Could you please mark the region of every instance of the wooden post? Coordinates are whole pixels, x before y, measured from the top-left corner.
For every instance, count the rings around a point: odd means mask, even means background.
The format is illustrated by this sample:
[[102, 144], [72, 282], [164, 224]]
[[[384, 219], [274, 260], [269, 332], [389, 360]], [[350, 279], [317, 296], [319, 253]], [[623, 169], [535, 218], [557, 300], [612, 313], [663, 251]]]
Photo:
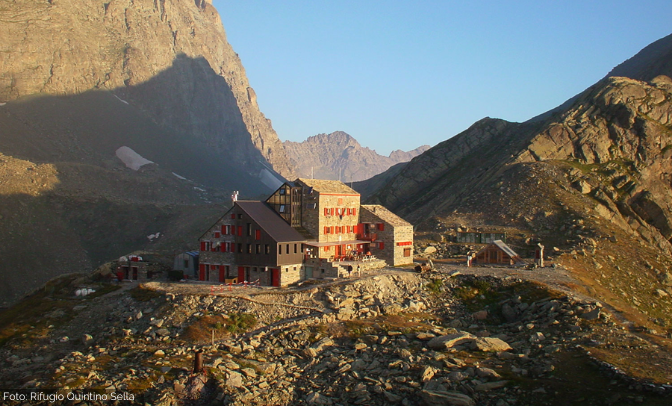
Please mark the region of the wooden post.
[[202, 351], [198, 350], [195, 352], [194, 365], [193, 374], [197, 374], [202, 373], [203, 369]]

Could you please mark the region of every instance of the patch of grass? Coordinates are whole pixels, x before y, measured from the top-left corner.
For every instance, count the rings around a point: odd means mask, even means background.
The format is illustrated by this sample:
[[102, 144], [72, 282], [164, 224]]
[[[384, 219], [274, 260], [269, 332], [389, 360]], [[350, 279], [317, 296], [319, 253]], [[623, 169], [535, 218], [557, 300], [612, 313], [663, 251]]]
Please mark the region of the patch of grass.
[[250, 313], [236, 313], [234, 314], [229, 314], [229, 318], [227, 322], [226, 329], [229, 333], [236, 334], [243, 333], [251, 329], [257, 324], [257, 320], [255, 315]]
[[231, 334], [240, 334], [248, 331], [258, 323], [255, 315], [248, 313], [232, 313], [226, 318], [221, 315], [205, 315], [201, 317], [185, 329], [182, 338], [188, 342], [199, 343], [207, 343], [211, 341], [214, 335], [214, 340], [220, 340]]
[[146, 302], [156, 298], [164, 296], [164, 294], [160, 292], [148, 288], [143, 284], [139, 284], [138, 287], [131, 289], [129, 293], [130, 293], [131, 297], [137, 301]]
[[443, 280], [441, 279], [433, 279], [426, 285], [426, 289], [432, 294], [436, 296], [440, 295], [442, 291], [443, 285]]
[[382, 334], [386, 334], [390, 331], [398, 331], [404, 334], [427, 330], [433, 328], [430, 324], [425, 322], [429, 320], [437, 320], [437, 316], [427, 313], [402, 313], [395, 315], [385, 315], [376, 317], [371, 319], [351, 320], [332, 324], [326, 327], [330, 336], [338, 338], [347, 337], [354, 339], [370, 334], [378, 335]]
[[100, 297], [107, 294], [118, 290], [122, 288], [121, 287], [120, 285], [109, 284], [105, 284], [100, 288], [96, 289], [96, 291], [86, 296], [87, 299], [92, 299], [98, 297]]
[[[79, 275], [69, 275], [49, 282], [42, 288], [10, 308], [0, 312], [0, 348], [13, 338], [22, 336], [21, 345], [31, 345], [34, 333], [39, 334], [48, 325], [58, 326], [69, 321], [73, 315], [72, 309], [78, 302], [71, 295], [72, 282]], [[45, 318], [45, 315], [60, 310], [60, 317]], [[26, 337], [22, 337], [25, 333]]]

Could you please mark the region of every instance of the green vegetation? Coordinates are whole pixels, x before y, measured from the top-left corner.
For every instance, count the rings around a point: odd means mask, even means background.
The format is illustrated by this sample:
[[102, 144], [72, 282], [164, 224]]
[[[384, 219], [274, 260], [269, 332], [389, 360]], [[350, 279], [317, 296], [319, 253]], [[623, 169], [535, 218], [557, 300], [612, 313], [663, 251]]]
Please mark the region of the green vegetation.
[[250, 313], [235, 313], [233, 314], [229, 314], [229, 318], [226, 326], [226, 330], [232, 334], [238, 334], [246, 332], [252, 328], [257, 324], [257, 320], [255, 315]]
[[440, 295], [442, 291], [443, 285], [443, 280], [441, 279], [433, 279], [426, 285], [426, 289], [430, 291], [430, 293], [436, 296]]
[[146, 302], [156, 298], [164, 296], [164, 294], [160, 292], [147, 288], [144, 284], [140, 284], [135, 288], [129, 291], [131, 297], [137, 301]]

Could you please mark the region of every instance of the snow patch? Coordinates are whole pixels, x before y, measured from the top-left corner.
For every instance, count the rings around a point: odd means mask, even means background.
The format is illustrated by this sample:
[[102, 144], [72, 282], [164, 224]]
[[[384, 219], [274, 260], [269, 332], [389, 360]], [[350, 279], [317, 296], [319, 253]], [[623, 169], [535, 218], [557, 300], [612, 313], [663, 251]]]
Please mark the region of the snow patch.
[[182, 180], [188, 180], [184, 177], [179, 175], [174, 172], [172, 172], [173, 175], [178, 178]]
[[0, 106], [2, 106], [6, 105], [6, 103], [0, 103]]
[[129, 103], [126, 101], [118, 97], [117, 95], [113, 94], [115, 98], [116, 98], [123, 103], [128, 105]]
[[143, 157], [127, 146], [123, 146], [116, 150], [116, 156], [129, 168], [136, 171], [141, 167], [148, 164], [155, 163], [148, 160]]
[[194, 187], [194, 189], [202, 192], [206, 192], [206, 190], [198, 187]]
[[160, 237], [160, 232], [156, 232], [158, 233], [148, 235], [147, 237], [149, 241], [154, 241], [152, 240], [156, 239]]

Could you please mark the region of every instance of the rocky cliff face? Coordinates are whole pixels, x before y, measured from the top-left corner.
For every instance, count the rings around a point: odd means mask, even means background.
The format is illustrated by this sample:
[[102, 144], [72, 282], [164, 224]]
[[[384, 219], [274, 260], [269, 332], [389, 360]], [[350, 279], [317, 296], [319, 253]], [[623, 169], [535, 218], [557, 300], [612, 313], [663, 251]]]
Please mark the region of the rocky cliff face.
[[[495, 228], [545, 243], [557, 260], [575, 271], [576, 275], [605, 299], [625, 308], [635, 309], [632, 318], [642, 317], [660, 328], [672, 326], [672, 321], [660, 307], [667, 308], [660, 299], [670, 279], [667, 271], [672, 265], [672, 190], [670, 158], [672, 139], [672, 80], [666, 75], [656, 75], [648, 82], [622, 77], [609, 77], [592, 86], [561, 109], [520, 124], [491, 119], [481, 120], [463, 133], [438, 145], [413, 160], [375, 192], [369, 200], [381, 203], [427, 231], [439, 231], [460, 226]], [[669, 36], [627, 62], [622, 72], [631, 71], [642, 77], [651, 77], [653, 73], [668, 66], [670, 52], [661, 52], [661, 44], [670, 44]], [[531, 249], [523, 243], [519, 248], [524, 251]]]
[[254, 90], [250, 87], [240, 60], [226, 40], [225, 33], [216, 10], [207, 1], [179, 0], [114, 0], [106, 2], [95, 0], [74, 1], [21, 0], [4, 4], [0, 11], [0, 55], [0, 102], [12, 101], [33, 95], [74, 95], [93, 90], [109, 91], [162, 127], [166, 127], [186, 139], [215, 151], [226, 160], [232, 160], [242, 166], [261, 167], [259, 161], [266, 161], [283, 176], [291, 176], [292, 172], [280, 143], [268, 120], [259, 111]]
[[[0, 306], [6, 305], [53, 277], [66, 272], [90, 270], [104, 262], [140, 249], [172, 253], [181, 249], [193, 248], [198, 236], [226, 208], [212, 203], [227, 203], [231, 189], [240, 190], [244, 197], [268, 193], [283, 175], [292, 177], [292, 170], [270, 122], [260, 113], [240, 60], [228, 43], [217, 11], [205, 0], [17, 0], [0, 4], [0, 200], [0, 255], [3, 259], [0, 276]], [[145, 166], [124, 162], [119, 151], [131, 150]], [[158, 232], [161, 238], [147, 239]]]
[[350, 134], [340, 131], [327, 134], [320, 134], [310, 137], [305, 141], [299, 143], [288, 141], [283, 142], [286, 152], [300, 177], [313, 177], [321, 179], [341, 180], [345, 182], [358, 181], [370, 178], [399, 163], [407, 162], [428, 149], [426, 145], [407, 152], [399, 150], [394, 151], [387, 157], [380, 155], [373, 150], [363, 147]]

